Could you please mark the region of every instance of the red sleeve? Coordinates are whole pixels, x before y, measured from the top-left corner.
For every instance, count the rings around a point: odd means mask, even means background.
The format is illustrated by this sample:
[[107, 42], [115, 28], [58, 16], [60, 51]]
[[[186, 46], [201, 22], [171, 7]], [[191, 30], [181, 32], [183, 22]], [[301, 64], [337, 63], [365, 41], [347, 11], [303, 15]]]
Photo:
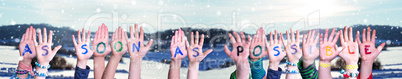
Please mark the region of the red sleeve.
[[[373, 79], [372, 76], [372, 72], [369, 77], [366, 79]], [[360, 79], [360, 73], [357, 78]]]

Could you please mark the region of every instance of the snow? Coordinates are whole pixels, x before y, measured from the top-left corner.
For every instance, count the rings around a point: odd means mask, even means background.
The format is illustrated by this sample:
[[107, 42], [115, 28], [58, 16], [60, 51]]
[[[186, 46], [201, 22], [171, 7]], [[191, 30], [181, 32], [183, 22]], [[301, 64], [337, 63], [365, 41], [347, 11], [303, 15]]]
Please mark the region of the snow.
[[[168, 75], [169, 68], [169, 64], [164, 64], [159, 62], [149, 61], [143, 61], [142, 63], [141, 70], [142, 68], [141, 75], [142, 79], [166, 79]], [[382, 62], [383, 68], [384, 69], [398, 69], [402, 67], [402, 65], [394, 65], [396, 64], [400, 64], [402, 61], [400, 57], [402, 54], [398, 51], [402, 51], [402, 47], [387, 47], [388, 51], [383, 51], [378, 57], [378, 59]], [[13, 46], [0, 46], [0, 51], [2, 51], [2, 53], [0, 53], [0, 59], [1, 57], [0, 63], [16, 63], [14, 64], [4, 64], [0, 65], [0, 68], [13, 68], [17, 67], [18, 59], [19, 57], [18, 50], [15, 50]], [[219, 69], [215, 69], [206, 71], [199, 71], [199, 76], [197, 76], [201, 79], [227, 79], [231, 76], [230, 75], [236, 68], [235, 66], [231, 66], [231, 67]], [[50, 76], [60, 76], [62, 75], [66, 77], [70, 77], [74, 76], [74, 70], [49, 70]], [[128, 58], [123, 58], [124, 63], [120, 63], [117, 70], [124, 70], [128, 72], [129, 70], [129, 63], [127, 63], [131, 60]], [[115, 78], [120, 79], [127, 79], [128, 77], [128, 73], [120, 72], [115, 73]], [[75, 57], [63, 56], [68, 62], [69, 63], [74, 65], [74, 67], [76, 63], [76, 59]], [[183, 79], [187, 78], [187, 68], [181, 68], [180, 71], [180, 77]], [[390, 73], [401, 73], [402, 71], [381, 71], [379, 72], [373, 72], [373, 75], [379, 74]], [[338, 77], [342, 75], [337, 71], [331, 71], [332, 77]], [[89, 59], [87, 63], [87, 64], [93, 71], [93, 60]], [[267, 70], [267, 68], [269, 61], [267, 60], [263, 61], [264, 65], [264, 69]], [[93, 72], [92, 70], [89, 74], [89, 78], [93, 78], [94, 77]], [[285, 65], [284, 63], [279, 65], [279, 67], [284, 68], [286, 64]], [[286, 75], [282, 73], [281, 78], [284, 79]], [[9, 78], [11, 77], [0, 76], [0, 78]], [[316, 60], [316, 65], [318, 68], [318, 60]], [[297, 79], [301, 79], [301, 78], [300, 74]], [[6, 71], [0, 71], [1, 72], [8, 72]], [[332, 61], [333, 64], [336, 61]], [[107, 63], [106, 61], [105, 65], [105, 67]], [[336, 59], [333, 60], [337, 60], [337, 57]]]

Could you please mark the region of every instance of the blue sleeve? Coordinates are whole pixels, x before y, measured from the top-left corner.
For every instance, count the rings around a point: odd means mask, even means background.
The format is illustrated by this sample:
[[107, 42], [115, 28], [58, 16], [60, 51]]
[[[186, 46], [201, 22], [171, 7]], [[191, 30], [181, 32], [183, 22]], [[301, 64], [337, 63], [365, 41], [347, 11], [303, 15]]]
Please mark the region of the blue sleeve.
[[76, 66], [74, 75], [74, 79], [87, 79], [88, 77], [88, 75], [90, 71], [90, 67], [88, 66], [86, 66], [86, 69], [82, 69], [77, 66]]
[[278, 67], [278, 71], [273, 70], [269, 68], [268, 67], [267, 73], [268, 71], [267, 75], [267, 79], [280, 79], [282, 73], [282, 69]]

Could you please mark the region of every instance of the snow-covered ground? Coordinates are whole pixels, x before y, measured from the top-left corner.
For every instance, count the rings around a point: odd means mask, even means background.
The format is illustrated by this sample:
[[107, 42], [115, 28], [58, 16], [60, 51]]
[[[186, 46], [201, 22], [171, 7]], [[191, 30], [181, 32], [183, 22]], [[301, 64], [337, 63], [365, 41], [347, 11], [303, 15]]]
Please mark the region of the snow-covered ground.
[[[169, 64], [164, 64], [159, 62], [149, 61], [144, 61], [142, 62], [142, 66], [141, 77], [144, 79], [167, 79], [168, 72], [169, 68]], [[384, 69], [398, 69], [402, 68], [402, 60], [401, 56], [402, 56], [401, 50], [402, 52], [402, 47], [390, 47], [389, 46], [388, 51], [383, 51], [378, 57], [381, 62], [382, 62], [383, 68]], [[19, 54], [18, 55], [18, 50], [15, 50], [14, 47], [10, 46], [0, 46], [0, 52], [1, 50], [0, 57], [0, 63], [4, 63], [0, 64], [0, 68], [16, 68], [17, 66]], [[202, 79], [228, 79], [231, 73], [236, 69], [235, 66], [231, 66], [231, 67], [219, 69], [215, 69], [206, 71], [200, 71], [199, 74], [199, 78]], [[124, 63], [120, 63], [117, 70], [124, 70], [128, 72], [118, 72], [116, 73], [115, 78], [120, 79], [127, 79], [128, 75], [129, 63], [126, 63], [131, 60], [127, 58], [123, 58]], [[74, 70], [51, 70], [50, 72], [49, 70], [50, 76], [56, 76], [73, 77], [74, 75]], [[74, 65], [75, 67], [76, 62], [76, 58], [67, 56], [64, 56], [68, 62], [69, 63]], [[182, 79], [186, 79], [187, 73], [187, 68], [181, 68], [180, 71], [181, 71], [180, 75]], [[402, 73], [402, 71], [377, 71], [379, 72], [374, 72], [373, 75], [379, 74], [390, 73]], [[333, 77], [338, 77], [342, 75], [337, 71], [333, 71], [331, 72]], [[91, 59], [89, 60], [88, 61], [88, 65], [93, 71], [93, 60]], [[267, 70], [268, 64], [268, 60], [264, 61], [265, 70]], [[89, 78], [93, 78], [94, 77], [93, 72], [92, 70], [89, 74]], [[0, 76], [0, 78], [9, 78], [11, 77], [5, 76]], [[283, 68], [285, 67], [285, 64], [280, 64], [280, 67]], [[5, 70], [1, 70], [0, 72], [8, 72]], [[283, 74], [281, 78], [285, 78], [285, 74]], [[5, 63], [14, 63], [12, 64], [4, 64]], [[336, 61], [332, 61], [333, 64]], [[316, 63], [316, 66], [318, 66], [318, 63]], [[105, 67], [106, 65], [108, 63], [105, 63]], [[301, 78], [300, 76], [297, 78]]]

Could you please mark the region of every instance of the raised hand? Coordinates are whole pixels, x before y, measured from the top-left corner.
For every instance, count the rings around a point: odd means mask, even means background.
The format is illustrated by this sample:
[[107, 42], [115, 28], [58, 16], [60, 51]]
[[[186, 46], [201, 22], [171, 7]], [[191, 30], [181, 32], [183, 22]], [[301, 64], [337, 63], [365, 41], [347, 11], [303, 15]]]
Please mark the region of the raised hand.
[[26, 59], [27, 60], [26, 63], [31, 63], [31, 61], [36, 55], [36, 49], [35, 47], [37, 46], [36, 39], [36, 31], [34, 27], [33, 29], [32, 25], [29, 29], [28, 27], [26, 31], [23, 35], [21, 39], [21, 41], [19, 45], [20, 56], [24, 57], [23, 58], [22, 60], [24, 63]]
[[184, 58], [187, 56], [187, 51], [185, 47], [187, 40], [187, 39], [184, 34], [184, 32], [180, 29], [177, 31], [176, 29], [175, 34], [172, 38], [170, 48], [171, 56], [172, 60], [178, 60], [182, 61], [180, 60]]
[[309, 66], [309, 65], [314, 63], [315, 59], [319, 56], [319, 52], [317, 46], [316, 46], [318, 42], [319, 36], [320, 34], [319, 33], [315, 34], [315, 30], [311, 31], [310, 30], [308, 34], [306, 38], [306, 35], [303, 35], [303, 39], [302, 43], [303, 43], [302, 49], [303, 53], [303, 64], [304, 62], [303, 67], [305, 68]]
[[192, 45], [188, 46], [187, 44], [187, 49], [188, 49], [187, 51], [189, 56], [188, 56], [190, 63], [192, 62], [197, 63], [201, 62], [207, 55], [213, 51], [213, 49], [209, 49], [203, 53], [202, 54], [202, 50], [204, 39], [204, 34], [201, 35], [201, 39], [199, 39], [199, 33], [200, 32], [196, 31], [195, 40], [194, 37], [193, 32], [191, 32], [191, 42], [190, 44]]
[[[358, 60], [359, 60], [359, 56], [358, 51], [359, 53], [357, 40], [353, 41], [352, 31], [352, 27], [348, 28], [350, 29], [348, 30], [346, 26], [344, 28], [344, 33], [341, 29], [340, 39], [342, 47], [346, 47], [340, 54], [339, 52], [339, 56], [343, 59], [345, 60], [347, 65], [353, 65], [357, 64]], [[348, 31], [349, 31], [349, 35], [348, 36]], [[358, 38], [357, 36], [356, 38]]]
[[[43, 37], [42, 39], [42, 34], [40, 30], [39, 33], [39, 44], [40, 45], [36, 46], [37, 56], [37, 60], [38, 64], [40, 64], [42, 66], [48, 66], [50, 61], [51, 61], [56, 54], [57, 52], [62, 46], [60, 45], [56, 47], [52, 50], [51, 48], [52, 44], [52, 39], [53, 33], [50, 29], [49, 33], [49, 37], [47, 37], [46, 28], [43, 28]], [[48, 73], [47, 68], [36, 67], [36, 72], [41, 73], [39, 74], [43, 74]], [[37, 75], [36, 74], [35, 79], [39, 79], [44, 78], [42, 79], [46, 78], [42, 75]]]
[[376, 48], [375, 49], [375, 44], [376, 30], [373, 30], [373, 33], [371, 37], [370, 36], [370, 32], [371, 30], [369, 26], [367, 29], [367, 35], [364, 33], [366, 33], [366, 29], [363, 30], [362, 37], [362, 43], [359, 37], [358, 39], [359, 35], [359, 31], [358, 31], [356, 36], [357, 40], [358, 43], [361, 51], [360, 52], [360, 53], [362, 57], [362, 61], [374, 61], [375, 59], [380, 53], [385, 45], [385, 43], [383, 43], [379, 46]]
[[101, 24], [103, 25], [99, 26], [98, 31], [96, 31], [95, 36], [93, 40], [92, 50], [93, 48], [95, 53], [94, 54], [95, 57], [104, 57], [111, 52], [111, 48], [109, 42], [109, 35], [107, 26], [105, 24]]
[[125, 32], [120, 26], [118, 29], [117, 28], [113, 34], [111, 43], [112, 49], [112, 55], [122, 56], [123, 55], [127, 52], [128, 48], [127, 47], [127, 41], [128, 37], [127, 36], [127, 32]]
[[251, 40], [251, 45], [249, 51], [250, 49], [250, 60], [252, 61], [256, 61], [266, 56], [268, 52], [268, 51], [265, 50], [266, 44], [264, 44], [266, 40], [265, 33], [265, 32], [262, 28], [261, 26], [260, 30], [259, 28], [256, 33], [253, 37], [252, 42]]
[[140, 27], [140, 35], [138, 32], [138, 27], [136, 23], [135, 25], [135, 34], [133, 33], [133, 29], [131, 25], [130, 28], [130, 38], [132, 39], [126, 39], [130, 43], [128, 43], [130, 58], [132, 59], [139, 60], [143, 60], [141, 59], [145, 56], [149, 49], [152, 44], [153, 40], [153, 39], [150, 40], [144, 48], [144, 32], [142, 27]]
[[320, 43], [320, 49], [319, 47], [320, 53], [320, 62], [326, 63], [330, 63], [339, 53], [343, 49], [338, 49], [338, 45], [337, 47], [336, 43], [339, 36], [340, 32], [337, 33], [334, 39], [334, 35], [336, 30], [335, 27], [332, 31], [331, 35], [330, 35], [328, 39], [328, 30], [327, 28], [325, 34], [324, 38], [322, 34], [321, 33], [320, 40], [321, 38]]
[[92, 56], [94, 52], [91, 51], [93, 50], [91, 50], [89, 45], [90, 41], [90, 38], [91, 34], [89, 30], [86, 37], [85, 29], [83, 27], [82, 32], [83, 32], [82, 34], [82, 38], [81, 36], [81, 32], [82, 31], [78, 30], [78, 44], [77, 42], [74, 35], [72, 35], [73, 42], [74, 44], [77, 57], [78, 61], [77, 59], [77, 66], [83, 69], [87, 68], [86, 67], [86, 63], [87, 63], [86, 61]]
[[[332, 32], [328, 40], [328, 29], [326, 29], [325, 36], [324, 38], [322, 34], [320, 36], [320, 49], [319, 47], [320, 53], [320, 64], [319, 71], [320, 73], [318, 75], [319, 79], [330, 79], [331, 77], [331, 70], [330, 68], [331, 64], [330, 64], [333, 59], [337, 56], [338, 56], [339, 52], [343, 51], [342, 50], [341, 48], [340, 50], [336, 44], [337, 40], [339, 36], [340, 32], [337, 33], [335, 37], [336, 38], [333, 38], [336, 30], [335, 27], [332, 31]], [[343, 46], [342, 48], [344, 48]]]
[[248, 59], [250, 52], [249, 54], [249, 49], [251, 42], [250, 36], [248, 34], [248, 41], [246, 41], [246, 38], [243, 32], [241, 31], [240, 30], [241, 35], [241, 39], [237, 32], [233, 31], [234, 36], [235, 34], [236, 39], [234, 39], [233, 35], [229, 33], [230, 40], [232, 44], [233, 48], [233, 49], [231, 52], [228, 48], [227, 45], [225, 45], [224, 50], [227, 55], [233, 60], [235, 61], [236, 65], [236, 78], [243, 79], [249, 78], [250, 65], [249, 64]]
[[251, 40], [249, 34], [248, 37], [248, 41], [247, 43], [246, 38], [243, 32], [241, 30], [240, 34], [241, 32], [241, 38], [237, 32], [233, 31], [234, 36], [235, 34], [236, 39], [234, 38], [232, 34], [229, 33], [230, 40], [232, 44], [233, 48], [233, 49], [231, 52], [225, 44], [224, 50], [227, 55], [233, 60], [237, 63], [241, 63], [248, 62], [245, 64], [248, 64], [249, 49], [251, 42], [250, 42]]
[[53, 50], [51, 49], [52, 45], [52, 39], [53, 33], [50, 29], [49, 33], [49, 37], [46, 36], [48, 36], [46, 32], [47, 32], [46, 29], [47, 28], [43, 28], [43, 37], [42, 39], [42, 34], [40, 30], [39, 33], [39, 45], [37, 46], [36, 47], [38, 63], [42, 65], [46, 65], [45, 66], [49, 64], [49, 63], [56, 54], [57, 52], [62, 46], [60, 45], [54, 48]]
[[169, 79], [178, 79], [180, 78], [180, 74], [181, 60], [187, 56], [186, 44], [188, 44], [187, 39], [184, 34], [184, 33], [180, 28], [178, 31], [176, 30], [174, 35], [171, 40], [170, 50], [171, 54], [171, 60], [170, 67], [169, 71], [168, 76]]
[[[267, 40], [265, 44], [267, 45], [268, 54], [269, 60], [271, 64], [269, 65], [271, 69], [275, 70], [279, 69], [278, 68], [277, 64], [278, 66], [280, 62], [284, 57], [285, 55], [286, 57], [286, 53], [283, 52], [282, 49], [281, 45], [283, 41], [279, 40], [278, 39], [278, 35], [276, 30], [275, 29], [275, 33], [273, 37], [272, 32], [270, 32], [270, 39], [269, 43]], [[282, 37], [282, 33], [280, 33], [280, 37]], [[274, 36], [274, 40], [273, 38]]]
[[286, 44], [282, 41], [284, 41], [284, 38], [281, 36], [280, 38], [284, 46], [287, 56], [289, 62], [293, 63], [297, 63], [302, 55], [301, 50], [299, 46], [300, 41], [299, 38], [299, 32], [297, 29], [296, 34], [296, 38], [295, 36], [292, 29], [290, 29], [291, 38], [290, 36], [288, 32], [289, 31], [286, 31], [287, 37], [287, 44]]
[[201, 39], [199, 39], [199, 33], [200, 32], [196, 31], [195, 40], [194, 38], [194, 34], [195, 33], [191, 32], [191, 43], [190, 43], [191, 45], [186, 44], [187, 48], [188, 56], [189, 54], [188, 58], [190, 62], [189, 65], [188, 69], [188, 73], [187, 78], [190, 79], [198, 79], [198, 74], [199, 64], [207, 55], [213, 51], [213, 49], [209, 49], [207, 50], [203, 53], [202, 54], [202, 50], [204, 39], [204, 34], [201, 35]]

